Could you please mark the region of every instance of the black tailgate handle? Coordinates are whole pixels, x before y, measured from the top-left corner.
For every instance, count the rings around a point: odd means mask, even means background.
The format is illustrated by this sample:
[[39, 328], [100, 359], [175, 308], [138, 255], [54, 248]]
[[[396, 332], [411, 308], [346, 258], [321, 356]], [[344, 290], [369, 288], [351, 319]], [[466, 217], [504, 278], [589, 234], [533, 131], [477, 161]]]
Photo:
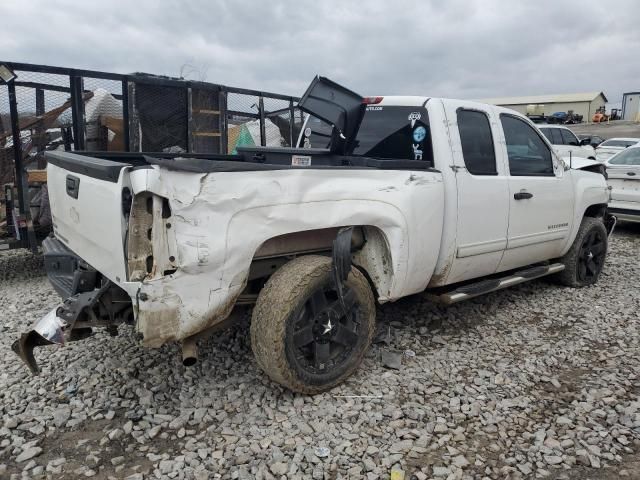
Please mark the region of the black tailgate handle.
[[73, 198], [77, 199], [79, 192], [79, 186], [80, 180], [78, 177], [71, 175], [67, 175], [66, 180], [66, 190], [67, 194]]

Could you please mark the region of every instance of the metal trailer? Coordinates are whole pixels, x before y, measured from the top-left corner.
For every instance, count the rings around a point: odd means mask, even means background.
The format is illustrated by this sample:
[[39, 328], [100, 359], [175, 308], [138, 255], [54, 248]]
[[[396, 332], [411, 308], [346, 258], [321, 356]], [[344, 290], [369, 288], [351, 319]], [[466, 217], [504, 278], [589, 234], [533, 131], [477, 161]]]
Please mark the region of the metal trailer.
[[28, 182], [33, 167], [45, 168], [44, 150], [60, 149], [69, 151], [152, 152], [176, 156], [180, 153], [211, 154], [234, 153], [237, 146], [294, 146], [303, 122], [303, 113], [297, 106], [298, 97], [197, 81], [142, 73], [124, 74], [4, 61], [0, 61], [0, 176], [2, 211], [6, 217], [6, 236], [0, 239], [0, 250], [12, 248], [28, 248], [35, 252], [40, 241], [48, 233], [46, 228], [39, 228], [30, 207], [32, 196], [42, 182]]

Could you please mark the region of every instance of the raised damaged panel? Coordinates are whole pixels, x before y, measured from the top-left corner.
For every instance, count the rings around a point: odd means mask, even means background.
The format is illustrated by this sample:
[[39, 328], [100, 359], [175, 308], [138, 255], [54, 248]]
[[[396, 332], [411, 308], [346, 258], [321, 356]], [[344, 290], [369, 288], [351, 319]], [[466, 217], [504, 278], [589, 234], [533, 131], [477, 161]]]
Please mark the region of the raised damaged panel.
[[[171, 208], [171, 226], [177, 251], [174, 274], [162, 275], [161, 270], [168, 260], [166, 254], [171, 248], [169, 238], [151, 237], [155, 269], [152, 276], [137, 284], [138, 309], [137, 314], [138, 329], [145, 335], [144, 344], [154, 346], [173, 340], [180, 340], [217, 324], [227, 317], [247, 284], [254, 259], [269, 258], [330, 250], [336, 232], [343, 226], [357, 226], [355, 263], [367, 272], [375, 285], [380, 301], [389, 301], [423, 290], [434, 269], [438, 252], [433, 246], [439, 243], [442, 230], [443, 186], [441, 173], [373, 170], [341, 170], [338, 176], [334, 170], [289, 170], [195, 174], [155, 168], [146, 170], [147, 182], [135, 181], [143, 185], [159, 199], [166, 198]], [[161, 227], [154, 202], [153, 231]], [[164, 325], [155, 327], [160, 320]]]

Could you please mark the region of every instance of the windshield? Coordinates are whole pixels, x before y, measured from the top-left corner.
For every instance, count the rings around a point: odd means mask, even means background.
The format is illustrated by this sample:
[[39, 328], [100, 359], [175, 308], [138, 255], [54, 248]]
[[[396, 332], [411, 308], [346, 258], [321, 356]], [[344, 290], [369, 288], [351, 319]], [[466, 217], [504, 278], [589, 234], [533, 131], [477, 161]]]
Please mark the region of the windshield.
[[419, 160], [429, 162], [433, 165], [433, 158], [430, 126], [426, 109], [419, 107], [388, 106], [368, 105], [356, 138], [353, 154], [380, 158], [410, 160]]
[[640, 140], [634, 140], [608, 140], [604, 142], [599, 146], [603, 147], [617, 147], [626, 148], [639, 142]]
[[640, 165], [640, 148], [631, 148], [621, 152], [611, 159], [609, 161], [610, 164], [615, 165]]

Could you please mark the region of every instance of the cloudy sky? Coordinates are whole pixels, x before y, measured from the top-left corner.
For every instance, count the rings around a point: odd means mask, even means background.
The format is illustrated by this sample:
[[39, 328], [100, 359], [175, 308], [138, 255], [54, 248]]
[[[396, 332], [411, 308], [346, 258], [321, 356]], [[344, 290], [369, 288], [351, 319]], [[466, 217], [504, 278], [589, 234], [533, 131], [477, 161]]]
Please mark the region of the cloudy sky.
[[362, 94], [414, 94], [460, 98], [472, 98], [604, 90], [611, 103], [620, 101], [622, 92], [640, 90], [640, 4], [637, 0], [525, 1], [501, 0], [393, 1], [271, 0], [267, 1], [169, 0], [104, 0], [99, 2], [70, 0], [0, 0], [0, 16], [3, 25], [1, 58], [8, 60], [128, 73], [138, 71], [197, 79], [229, 85], [300, 95], [315, 74], [323, 74]]

